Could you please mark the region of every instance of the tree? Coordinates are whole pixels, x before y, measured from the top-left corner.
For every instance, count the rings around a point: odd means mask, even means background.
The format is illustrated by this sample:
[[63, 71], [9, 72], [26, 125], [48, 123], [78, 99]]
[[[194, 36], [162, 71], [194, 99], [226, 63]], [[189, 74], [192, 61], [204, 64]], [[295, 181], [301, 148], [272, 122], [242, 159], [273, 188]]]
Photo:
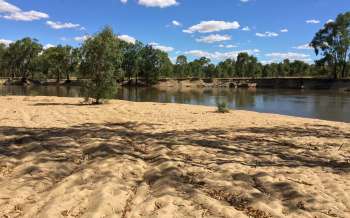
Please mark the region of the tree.
[[188, 76], [189, 74], [188, 70], [188, 66], [187, 57], [183, 55], [179, 55], [181, 56], [178, 56], [176, 60], [175, 71], [176, 76], [181, 78], [185, 76]]
[[232, 77], [234, 76], [235, 70], [235, 61], [232, 59], [225, 59], [227, 60], [218, 63], [217, 68], [217, 77], [221, 78]]
[[282, 69], [282, 75], [285, 76], [290, 76], [290, 61], [289, 59], [285, 59], [283, 60]]
[[4, 55], [4, 60], [6, 68], [12, 71], [12, 76], [14, 77], [16, 73], [19, 73], [22, 78], [22, 82], [27, 82], [28, 76], [30, 72], [29, 72], [32, 67], [34, 61], [42, 50], [42, 45], [35, 39], [28, 38], [24, 38], [24, 39], [16, 41], [15, 43], [11, 43], [8, 48]]
[[345, 75], [347, 64], [347, 60], [349, 59], [350, 33], [350, 12], [348, 12], [343, 14], [339, 14], [337, 18], [334, 22], [327, 22], [322, 29], [318, 31], [310, 44], [314, 48], [316, 55], [321, 54], [323, 57], [319, 63], [322, 63], [331, 67], [333, 76], [336, 79], [340, 77], [345, 77]]
[[189, 67], [191, 72], [191, 76], [194, 77], [201, 78], [207, 75], [204, 74], [207, 73], [208, 73], [206, 69], [209, 65], [211, 60], [205, 57], [200, 57], [202, 58], [196, 59], [189, 64]]
[[239, 53], [237, 57], [236, 64], [236, 72], [239, 77], [245, 77], [247, 73], [248, 69], [249, 56], [248, 53]]
[[74, 49], [70, 46], [65, 46], [59, 45], [56, 47], [52, 47], [45, 50], [44, 51], [42, 55], [42, 62], [44, 70], [43, 70], [47, 75], [56, 77], [56, 82], [58, 83], [60, 82], [63, 75], [64, 74], [68, 83], [70, 80], [70, 75], [75, 71], [76, 71], [78, 63], [79, 63], [79, 49], [77, 48]]
[[126, 76], [131, 82], [131, 78], [135, 76], [136, 78], [138, 75], [138, 73], [141, 59], [140, 54], [141, 56], [141, 51], [143, 47], [142, 43], [136, 40], [135, 44], [125, 42], [121, 42], [121, 46], [123, 54], [123, 60], [122, 67], [124, 72], [124, 76]]
[[249, 56], [248, 60], [248, 64], [247, 69], [246, 76], [251, 77], [256, 77], [257, 73], [259, 69], [258, 70], [258, 66], [259, 68], [257, 58], [253, 56]]
[[119, 41], [111, 28], [107, 27], [102, 30], [102, 31], [86, 40], [82, 46], [81, 55], [82, 53], [81, 73], [83, 77], [88, 79], [83, 88], [83, 92], [86, 98], [92, 98], [96, 104], [100, 104], [101, 100], [111, 98], [116, 94], [116, 81], [121, 72], [122, 58], [122, 53], [119, 46], [120, 41]]
[[171, 62], [166, 53], [158, 49], [153, 48], [151, 45], [147, 45], [141, 50], [140, 55], [141, 59], [139, 63], [140, 63], [140, 76], [145, 79], [146, 83], [149, 84], [155, 84], [159, 79], [161, 75], [162, 75], [166, 76], [167, 72], [172, 70], [169, 65], [171, 65]]
[[5, 44], [0, 43], [0, 76], [5, 76], [6, 67], [5, 69], [4, 65], [4, 55], [6, 52], [7, 48]]
[[173, 65], [166, 52], [160, 51], [159, 55], [160, 59], [160, 76], [168, 78], [173, 76]]

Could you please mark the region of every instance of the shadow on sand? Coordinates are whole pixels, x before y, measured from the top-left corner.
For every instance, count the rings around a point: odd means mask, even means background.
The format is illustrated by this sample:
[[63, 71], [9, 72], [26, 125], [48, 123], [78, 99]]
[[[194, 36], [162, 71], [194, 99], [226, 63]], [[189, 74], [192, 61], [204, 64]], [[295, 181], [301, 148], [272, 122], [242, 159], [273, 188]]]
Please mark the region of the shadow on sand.
[[[10, 159], [24, 160], [29, 156], [35, 156], [35, 164], [47, 162], [74, 162], [78, 166], [82, 164], [91, 164], [102, 159], [115, 158], [121, 159], [140, 160], [145, 162], [154, 168], [169, 162], [178, 163], [180, 167], [161, 167], [155, 171], [151, 170], [143, 176], [143, 180], [151, 187], [156, 183], [168, 181], [166, 185], [171, 186], [183, 194], [183, 198], [188, 198], [196, 191], [200, 191], [212, 198], [225, 202], [252, 217], [269, 217], [269, 215], [250, 207], [252, 203], [259, 201], [268, 201], [278, 198], [289, 213], [299, 210], [308, 210], [304, 205], [305, 201], [310, 203], [314, 201], [314, 195], [299, 192], [297, 188], [299, 181], [268, 182], [263, 180], [265, 176], [274, 176], [264, 170], [270, 166], [282, 173], [299, 167], [309, 171], [315, 168], [338, 174], [350, 173], [350, 163], [345, 159], [350, 157], [346, 153], [343, 160], [334, 159], [325, 155], [321, 155], [323, 149], [338, 149], [338, 145], [331, 144], [317, 145], [302, 144], [292, 140], [286, 140], [295, 137], [317, 137], [333, 139], [350, 139], [350, 134], [330, 126], [310, 126], [306, 129], [295, 127], [277, 127], [234, 129], [225, 128], [177, 131], [156, 132], [158, 125], [146, 123], [140, 123], [124, 122], [126, 123], [87, 124], [65, 128], [32, 128], [0, 127], [0, 166], [4, 165]], [[226, 180], [221, 177], [212, 178], [236, 184], [236, 189], [247, 190], [256, 190], [248, 195], [230, 191], [228, 187], [216, 186], [206, 182], [206, 178], [211, 177], [204, 172], [222, 173], [230, 175]], [[38, 177], [29, 177], [30, 180], [49, 180], [57, 183], [81, 168], [72, 171], [58, 170], [50, 171]], [[199, 154], [179, 152], [178, 147], [187, 145], [203, 152]], [[224, 165], [243, 166], [241, 170], [224, 172]], [[21, 173], [28, 174], [37, 170], [32, 166]], [[94, 179], [109, 177], [108, 173], [105, 172]], [[247, 168], [255, 169], [256, 173], [248, 173], [243, 170]], [[200, 170], [196, 173], [193, 168], [206, 170]], [[312, 186], [305, 182], [300, 185]]]

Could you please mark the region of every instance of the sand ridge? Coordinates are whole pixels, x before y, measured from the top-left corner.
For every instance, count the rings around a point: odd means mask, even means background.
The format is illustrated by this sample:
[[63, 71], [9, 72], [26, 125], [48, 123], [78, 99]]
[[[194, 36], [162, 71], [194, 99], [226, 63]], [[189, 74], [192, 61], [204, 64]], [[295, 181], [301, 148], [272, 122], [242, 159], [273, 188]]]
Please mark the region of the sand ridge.
[[212, 107], [154, 103], [139, 103], [115, 100], [103, 105], [81, 105], [82, 98], [22, 97], [7, 96], [0, 98], [0, 180], [0, 217], [276, 217], [350, 217], [350, 124], [243, 111], [233, 111], [227, 114], [216, 113]]

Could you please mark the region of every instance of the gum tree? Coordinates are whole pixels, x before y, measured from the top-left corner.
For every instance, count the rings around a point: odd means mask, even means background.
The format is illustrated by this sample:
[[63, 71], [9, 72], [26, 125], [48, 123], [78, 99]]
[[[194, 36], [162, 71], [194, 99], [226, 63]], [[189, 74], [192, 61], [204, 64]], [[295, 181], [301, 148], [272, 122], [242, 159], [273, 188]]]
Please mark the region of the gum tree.
[[337, 79], [340, 77], [345, 77], [346, 71], [347, 63], [349, 59], [350, 33], [350, 12], [346, 12], [348, 13], [339, 14], [335, 21], [327, 22], [322, 29], [318, 31], [310, 44], [315, 50], [316, 55], [322, 54], [323, 58], [317, 62], [320, 64], [326, 65], [332, 68], [332, 72], [333, 78]]
[[83, 92], [86, 98], [92, 98], [95, 104], [101, 104], [103, 99], [108, 99], [114, 97], [116, 91], [116, 81], [121, 72], [122, 60], [122, 53], [119, 46], [120, 41], [118, 39], [111, 28], [107, 27], [100, 32], [89, 38], [83, 43], [81, 51], [82, 58], [82, 62], [80, 67], [82, 76], [83, 77], [88, 79], [84, 85]]

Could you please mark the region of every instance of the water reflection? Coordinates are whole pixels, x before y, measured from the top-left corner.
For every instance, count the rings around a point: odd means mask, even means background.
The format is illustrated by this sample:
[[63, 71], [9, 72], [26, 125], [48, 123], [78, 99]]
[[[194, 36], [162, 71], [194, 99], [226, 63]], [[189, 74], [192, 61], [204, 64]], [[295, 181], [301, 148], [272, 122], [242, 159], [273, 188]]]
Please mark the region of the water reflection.
[[[152, 88], [121, 88], [115, 98], [125, 100], [145, 102], [180, 103], [184, 104], [203, 105], [214, 106], [220, 101], [224, 101], [228, 102], [230, 108], [232, 108], [256, 111], [314, 118], [346, 122], [350, 122], [350, 93], [344, 93], [328, 91], [308, 90], [253, 89], [233, 89], [227, 88], [201, 89], [185, 88], [181, 89], [167, 88], [160, 89]], [[80, 96], [80, 87], [34, 86], [30, 87], [12, 86], [0, 86], [0, 95], [38, 95], [47, 96], [76, 97]]]

